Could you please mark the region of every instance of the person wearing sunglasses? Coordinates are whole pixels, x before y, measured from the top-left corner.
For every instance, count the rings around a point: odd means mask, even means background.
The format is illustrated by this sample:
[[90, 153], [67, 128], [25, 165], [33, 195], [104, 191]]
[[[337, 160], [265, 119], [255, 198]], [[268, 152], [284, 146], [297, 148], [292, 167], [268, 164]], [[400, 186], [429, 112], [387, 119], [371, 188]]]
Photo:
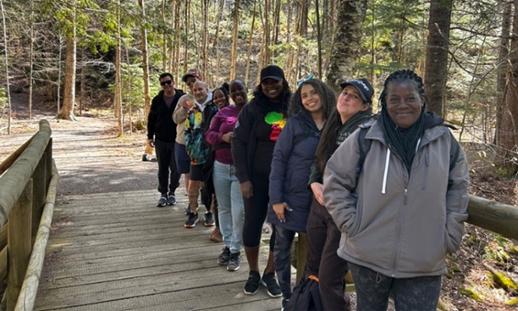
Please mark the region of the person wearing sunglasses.
[[177, 170], [175, 162], [174, 151], [176, 132], [176, 126], [171, 117], [180, 97], [185, 94], [181, 89], [175, 89], [173, 77], [170, 73], [163, 73], [159, 76], [159, 80], [161, 87], [161, 91], [153, 99], [148, 117], [147, 134], [147, 142], [150, 146], [155, 148], [158, 165], [158, 190], [161, 195], [156, 207], [163, 207], [176, 204], [175, 191], [179, 184], [180, 175]]

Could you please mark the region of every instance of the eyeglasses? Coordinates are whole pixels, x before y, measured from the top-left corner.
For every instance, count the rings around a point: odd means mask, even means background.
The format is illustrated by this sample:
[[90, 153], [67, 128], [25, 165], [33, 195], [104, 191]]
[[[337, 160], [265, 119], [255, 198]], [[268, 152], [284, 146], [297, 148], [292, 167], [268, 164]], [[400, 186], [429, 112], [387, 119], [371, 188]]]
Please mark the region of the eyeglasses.
[[170, 85], [172, 84], [172, 80], [168, 80], [160, 82], [160, 84], [161, 86]]

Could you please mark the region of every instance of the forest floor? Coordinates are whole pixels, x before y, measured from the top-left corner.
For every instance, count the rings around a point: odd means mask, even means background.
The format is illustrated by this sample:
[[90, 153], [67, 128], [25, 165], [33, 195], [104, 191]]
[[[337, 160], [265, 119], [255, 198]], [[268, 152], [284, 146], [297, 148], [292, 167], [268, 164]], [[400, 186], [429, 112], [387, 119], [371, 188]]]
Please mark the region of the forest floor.
[[[15, 109], [11, 136], [0, 136], [0, 161], [12, 152], [37, 130], [37, 120], [43, 118], [50, 121], [53, 132], [56, 164], [60, 173], [59, 195], [135, 190], [156, 189], [156, 162], [141, 162], [144, 146], [145, 132], [117, 137], [115, 130], [115, 121], [107, 111], [90, 109], [74, 121], [57, 121], [52, 110], [35, 111], [33, 120], [27, 120], [26, 109]], [[460, 251], [447, 259], [449, 270], [443, 281], [443, 289], [441, 297], [441, 309], [448, 310], [516, 310], [516, 306], [507, 305], [512, 299], [517, 300], [518, 290], [506, 289], [496, 285], [487, 267], [492, 267], [506, 274], [518, 283], [518, 245], [497, 235], [467, 224], [467, 232]], [[492, 171], [490, 161], [472, 161], [470, 193], [479, 196], [518, 206], [518, 180], [501, 177]], [[477, 151], [466, 146], [468, 157], [476, 158]], [[89, 163], [89, 158], [94, 156], [104, 158], [104, 162]], [[81, 163], [81, 170], [77, 169], [77, 163]]]

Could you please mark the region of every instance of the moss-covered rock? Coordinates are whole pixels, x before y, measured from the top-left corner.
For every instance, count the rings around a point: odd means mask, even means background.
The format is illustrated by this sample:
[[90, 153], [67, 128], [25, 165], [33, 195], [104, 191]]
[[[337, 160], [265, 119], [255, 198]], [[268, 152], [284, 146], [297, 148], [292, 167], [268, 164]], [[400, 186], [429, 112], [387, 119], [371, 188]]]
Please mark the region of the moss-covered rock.
[[483, 300], [483, 298], [481, 294], [472, 287], [465, 287], [460, 289], [460, 293], [463, 295], [468, 297], [478, 302], [482, 302]]

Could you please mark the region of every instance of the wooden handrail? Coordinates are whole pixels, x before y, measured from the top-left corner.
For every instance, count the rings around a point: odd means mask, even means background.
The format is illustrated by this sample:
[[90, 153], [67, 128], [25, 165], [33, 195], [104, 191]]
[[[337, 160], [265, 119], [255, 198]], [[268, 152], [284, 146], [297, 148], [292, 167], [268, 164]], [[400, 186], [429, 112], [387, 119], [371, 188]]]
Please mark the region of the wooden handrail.
[[51, 131], [49, 123], [45, 120], [39, 121], [39, 131], [30, 141], [28, 145], [4, 174], [0, 180], [0, 225], [4, 225], [7, 221], [10, 212], [13, 207], [24, 190], [26, 185], [32, 176], [44, 153], [50, 140]]
[[[14, 310], [26, 275], [34, 245], [38, 247], [40, 256], [44, 256], [41, 250], [42, 242], [34, 243], [36, 238], [35, 232], [38, 228], [42, 214], [43, 207], [49, 205], [45, 198], [51, 197], [55, 198], [55, 191], [56, 177], [51, 181], [51, 176], [57, 175], [57, 170], [53, 170], [51, 130], [48, 121], [42, 119], [39, 123], [39, 131], [1, 163], [0, 190], [0, 281], [7, 279], [7, 287], [4, 295], [6, 307], [8, 311]], [[48, 191], [51, 186], [53, 187], [53, 195]], [[42, 239], [40, 233], [40, 239], [46, 243], [46, 239]], [[30, 271], [42, 271], [34, 268]], [[32, 279], [35, 273], [30, 273]]]
[[509, 205], [475, 196], [470, 196], [470, 200], [468, 206], [468, 211], [469, 217], [467, 221], [469, 223], [494, 232], [511, 239], [518, 239], [518, 207], [516, 206]]

